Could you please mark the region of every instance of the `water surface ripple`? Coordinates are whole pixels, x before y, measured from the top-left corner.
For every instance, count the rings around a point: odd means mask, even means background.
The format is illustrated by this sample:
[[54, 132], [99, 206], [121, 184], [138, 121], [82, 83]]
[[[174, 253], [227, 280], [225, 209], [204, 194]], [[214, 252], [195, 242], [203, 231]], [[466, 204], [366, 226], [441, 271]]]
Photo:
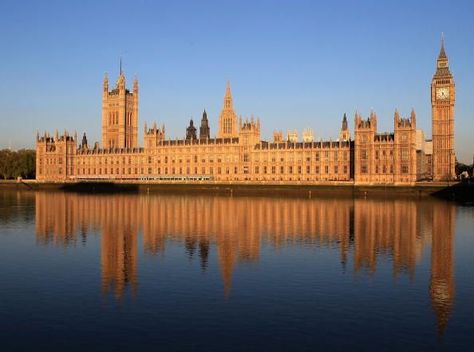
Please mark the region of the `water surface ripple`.
[[56, 192], [28, 192], [0, 191], [0, 335], [3, 350], [228, 350], [329, 350], [333, 351], [404, 350], [470, 350], [474, 342], [474, 208], [437, 200], [300, 199], [205, 196], [139, 195], [90, 195]]

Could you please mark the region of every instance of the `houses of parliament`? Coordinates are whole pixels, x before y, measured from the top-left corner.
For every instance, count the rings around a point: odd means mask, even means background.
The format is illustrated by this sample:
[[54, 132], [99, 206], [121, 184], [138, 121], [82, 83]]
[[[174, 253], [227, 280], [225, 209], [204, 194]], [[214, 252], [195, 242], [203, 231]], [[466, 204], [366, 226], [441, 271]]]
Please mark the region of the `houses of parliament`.
[[166, 134], [165, 125], [144, 126], [144, 146], [138, 146], [139, 89], [138, 80], [134, 80], [131, 90], [127, 89], [125, 76], [122, 70], [114, 87], [110, 88], [108, 76], [104, 77], [102, 97], [102, 142], [90, 146], [85, 133], [80, 143], [76, 134], [72, 135], [65, 131], [61, 136], [57, 131], [53, 136], [46, 132], [36, 137], [36, 179], [43, 182], [60, 182], [89, 180], [152, 181], [158, 182], [179, 181], [240, 182], [304, 184], [328, 183], [413, 185], [419, 181], [443, 181], [455, 178], [454, 125], [455, 85], [449, 66], [443, 40], [431, 84], [432, 122], [432, 140], [426, 140], [423, 131], [417, 128], [415, 110], [411, 111], [410, 116], [404, 118], [395, 110], [393, 132], [381, 133], [377, 130], [377, 115], [372, 111], [367, 119], [356, 113], [354, 119], [354, 136], [350, 133], [347, 116], [343, 117], [339, 136], [336, 140], [316, 141], [311, 130], [304, 130], [300, 139], [296, 131], [289, 131], [285, 137], [280, 131], [274, 132], [272, 141], [262, 141], [260, 119], [240, 119], [234, 109], [230, 83], [227, 84], [216, 137], [212, 137], [207, 112], [203, 112], [199, 127], [191, 120], [185, 131], [185, 139], [171, 139]]

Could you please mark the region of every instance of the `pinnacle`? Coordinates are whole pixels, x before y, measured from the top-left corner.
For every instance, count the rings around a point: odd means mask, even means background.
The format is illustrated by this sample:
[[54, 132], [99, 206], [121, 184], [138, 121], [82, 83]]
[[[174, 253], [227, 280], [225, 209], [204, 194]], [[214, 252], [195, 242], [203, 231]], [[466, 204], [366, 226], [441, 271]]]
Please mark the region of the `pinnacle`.
[[226, 86], [226, 91], [225, 96], [227, 97], [231, 97], [231, 90], [230, 83], [228, 80]]
[[444, 34], [442, 33], [441, 41], [441, 45], [440, 52], [438, 58], [439, 59], [447, 59], [447, 56], [445, 50], [445, 45]]

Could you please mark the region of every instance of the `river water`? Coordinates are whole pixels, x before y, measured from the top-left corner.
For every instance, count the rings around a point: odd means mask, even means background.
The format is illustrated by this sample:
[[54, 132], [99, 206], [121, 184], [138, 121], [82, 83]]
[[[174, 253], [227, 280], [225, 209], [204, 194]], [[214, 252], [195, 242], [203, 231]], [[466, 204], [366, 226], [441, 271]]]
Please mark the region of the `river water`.
[[308, 199], [136, 194], [92, 195], [56, 192], [30, 192], [0, 191], [0, 337], [3, 350], [227, 350], [330, 350], [334, 351], [403, 350], [471, 350], [474, 342], [474, 208], [437, 200]]

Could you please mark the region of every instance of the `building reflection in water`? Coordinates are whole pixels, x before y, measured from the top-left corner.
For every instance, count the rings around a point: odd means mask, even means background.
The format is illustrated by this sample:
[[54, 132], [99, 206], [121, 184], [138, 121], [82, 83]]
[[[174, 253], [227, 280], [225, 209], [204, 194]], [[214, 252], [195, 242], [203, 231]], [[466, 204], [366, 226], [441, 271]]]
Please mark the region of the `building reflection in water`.
[[454, 265], [454, 256], [453, 249], [455, 220], [456, 216], [454, 206], [448, 204], [444, 204], [432, 208], [432, 240], [431, 263], [431, 279], [430, 292], [433, 306], [437, 319], [438, 334], [442, 335], [446, 327], [454, 302], [454, 275], [453, 271]]
[[277, 247], [305, 244], [338, 248], [342, 265], [345, 270], [352, 252], [354, 273], [375, 273], [377, 266], [377, 260], [384, 256], [391, 258], [393, 265], [393, 275], [407, 274], [413, 280], [416, 264], [423, 256], [423, 250], [431, 245], [431, 280], [430, 293], [439, 333], [444, 332], [454, 301], [453, 252], [455, 206], [449, 203], [431, 201], [326, 199], [311, 200], [299, 199], [246, 198], [127, 195], [83, 195], [68, 193], [36, 193], [36, 230], [38, 242], [67, 246], [86, 241], [88, 232], [101, 232], [101, 255], [102, 287], [104, 294], [113, 293], [120, 300], [128, 286], [136, 293], [137, 287], [137, 233], [142, 232], [144, 252], [151, 254], [164, 253], [167, 241], [178, 241], [183, 244], [187, 257], [199, 256], [202, 271], [207, 269], [210, 250], [215, 245], [226, 297], [230, 294], [234, 269], [237, 263], [258, 261], [262, 240]]

